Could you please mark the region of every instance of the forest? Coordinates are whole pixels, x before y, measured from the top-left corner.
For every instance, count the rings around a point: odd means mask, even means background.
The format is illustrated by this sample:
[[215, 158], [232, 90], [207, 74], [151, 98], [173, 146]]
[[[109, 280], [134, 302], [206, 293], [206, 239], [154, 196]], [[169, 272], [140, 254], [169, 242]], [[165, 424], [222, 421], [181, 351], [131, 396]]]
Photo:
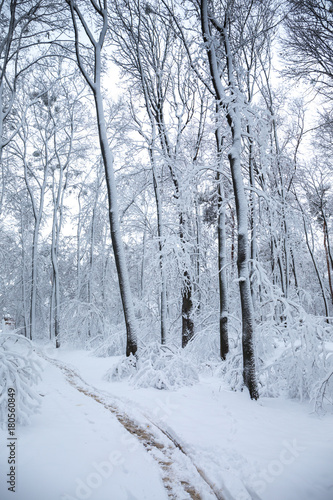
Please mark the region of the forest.
[[111, 500], [328, 500], [332, 499], [333, 308], [333, 0], [0, 0], [0, 496], [5, 500]]
[[117, 372], [140, 371], [140, 362], [150, 364], [140, 379], [157, 387], [172, 385], [171, 378], [192, 382], [192, 370], [217, 369], [232, 390], [247, 388], [251, 399], [286, 394], [292, 398], [313, 400], [318, 409], [333, 403], [333, 322], [332, 162], [333, 2], [324, 0], [187, 0], [183, 2], [168, 0], [102, 0], [62, 1], [2, 0], [0, 7], [0, 177], [0, 305], [4, 332], [14, 326], [15, 333], [34, 342], [89, 350], [102, 357], [123, 355]]

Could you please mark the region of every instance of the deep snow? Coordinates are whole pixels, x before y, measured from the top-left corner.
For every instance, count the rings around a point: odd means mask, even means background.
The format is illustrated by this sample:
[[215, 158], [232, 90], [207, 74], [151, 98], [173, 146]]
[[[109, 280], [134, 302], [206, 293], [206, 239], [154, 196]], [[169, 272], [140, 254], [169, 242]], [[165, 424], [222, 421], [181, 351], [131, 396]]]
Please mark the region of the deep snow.
[[[287, 400], [263, 398], [257, 402], [251, 401], [247, 393], [237, 393], [227, 390], [222, 381], [215, 377], [201, 376], [199, 382], [190, 387], [184, 387], [175, 391], [162, 391], [151, 388], [134, 389], [127, 381], [109, 383], [102, 378], [117, 358], [95, 358], [85, 351], [44, 348], [46, 354], [76, 368], [88, 383], [116, 398], [138, 422], [150, 419], [177, 439], [191, 459], [221, 492], [225, 487], [235, 500], [261, 499], [266, 500], [333, 500], [333, 414], [320, 417], [312, 412], [309, 405]], [[101, 405], [69, 385], [61, 370], [43, 360], [44, 374], [38, 391], [43, 395], [41, 414], [32, 416], [30, 425], [18, 428], [17, 457], [17, 493], [8, 492], [5, 481], [7, 470], [6, 430], [1, 430], [0, 481], [0, 499], [31, 500], [89, 499], [98, 500], [165, 500], [167, 496], [157, 464], [136, 438], [130, 435], [110, 412]]]

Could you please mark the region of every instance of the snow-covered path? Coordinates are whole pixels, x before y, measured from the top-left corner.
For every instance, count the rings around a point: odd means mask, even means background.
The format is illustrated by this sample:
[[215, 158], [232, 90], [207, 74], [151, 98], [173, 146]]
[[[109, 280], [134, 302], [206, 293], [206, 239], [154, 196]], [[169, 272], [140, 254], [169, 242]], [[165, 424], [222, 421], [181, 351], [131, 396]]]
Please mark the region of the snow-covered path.
[[43, 397], [42, 413], [32, 418], [31, 426], [18, 428], [17, 453], [17, 487], [15, 493], [9, 492], [5, 483], [6, 458], [5, 434], [1, 432], [1, 475], [0, 496], [1, 500], [61, 500], [85, 499], [98, 500], [168, 499], [157, 464], [137, 441], [130, 436], [114, 415], [100, 404], [78, 391], [69, 384], [60, 370], [49, 363], [44, 363], [43, 381], [39, 390]]
[[154, 458], [161, 470], [163, 483], [168, 493], [168, 497], [172, 499], [187, 498], [197, 500], [204, 498], [208, 500], [228, 500], [231, 496], [220, 491], [212, 484], [201, 470], [195, 465], [174, 436], [160, 427], [148, 417], [134, 411], [129, 403], [125, 404], [119, 399], [88, 384], [75, 369], [58, 360], [49, 357], [43, 353], [44, 359], [58, 367], [64, 374], [70, 385], [86, 396], [102, 406], [116, 416], [117, 420], [128, 432], [130, 441], [133, 446], [133, 452], [142, 444], [148, 453]]
[[185, 387], [175, 392], [131, 388], [126, 382], [108, 383], [101, 377], [115, 360], [111, 358], [96, 358], [85, 352], [44, 349], [44, 366], [43, 381], [39, 387], [43, 402], [41, 414], [32, 417], [30, 426], [18, 428], [17, 457], [17, 490], [15, 494], [8, 492], [5, 477], [7, 470], [6, 433], [0, 431], [0, 500], [150, 500], [185, 499], [206, 500], [259, 500], [333, 500], [333, 421], [332, 414], [320, 419], [315, 415], [309, 415], [307, 407], [290, 401], [264, 399], [257, 403], [249, 400], [248, 395], [224, 390], [219, 379], [207, 378], [192, 387]]
[[[20, 428], [18, 433], [17, 456], [17, 485], [15, 494], [7, 490], [3, 473], [0, 488], [0, 499], [5, 500], [12, 498], [19, 500], [73, 500], [81, 499], [104, 500], [143, 500], [186, 499], [229, 500], [218, 492], [214, 493], [204, 476], [183, 453], [179, 445], [141, 415], [135, 420], [128, 415], [120, 400], [116, 403], [108, 394], [86, 384], [77, 371], [63, 363], [45, 356], [43, 382], [39, 389], [43, 398], [42, 415], [32, 417], [32, 426]], [[6, 463], [5, 450], [5, 435], [2, 431], [1, 465]]]

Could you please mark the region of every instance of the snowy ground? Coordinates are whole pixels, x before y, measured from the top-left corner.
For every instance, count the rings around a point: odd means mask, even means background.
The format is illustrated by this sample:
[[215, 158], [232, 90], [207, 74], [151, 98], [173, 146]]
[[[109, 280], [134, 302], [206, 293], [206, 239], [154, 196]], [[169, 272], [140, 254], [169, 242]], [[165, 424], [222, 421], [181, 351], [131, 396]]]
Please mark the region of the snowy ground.
[[[32, 417], [30, 426], [18, 428], [17, 437], [17, 485], [15, 493], [9, 492], [6, 483], [7, 465], [6, 432], [0, 432], [0, 498], [20, 500], [71, 500], [76, 499], [109, 500], [163, 500], [173, 493], [178, 499], [195, 498], [195, 490], [203, 500], [218, 498], [245, 500], [333, 500], [333, 415], [317, 417], [307, 405], [285, 400], [264, 398], [257, 402], [250, 401], [247, 394], [227, 391], [220, 379], [203, 377], [198, 384], [175, 391], [160, 391], [156, 389], [135, 389], [126, 382], [105, 382], [102, 377], [115, 360], [111, 358], [94, 358], [86, 352], [44, 348], [45, 355], [56, 359], [80, 373], [87, 386], [76, 377], [75, 383], [81, 384], [81, 392], [71, 383], [63, 370], [51, 363], [43, 360], [44, 372], [39, 391], [43, 396], [41, 413]], [[132, 436], [108, 407], [109, 402], [148, 432], [139, 434], [138, 426]], [[174, 480], [186, 488], [168, 489], [168, 482]]]

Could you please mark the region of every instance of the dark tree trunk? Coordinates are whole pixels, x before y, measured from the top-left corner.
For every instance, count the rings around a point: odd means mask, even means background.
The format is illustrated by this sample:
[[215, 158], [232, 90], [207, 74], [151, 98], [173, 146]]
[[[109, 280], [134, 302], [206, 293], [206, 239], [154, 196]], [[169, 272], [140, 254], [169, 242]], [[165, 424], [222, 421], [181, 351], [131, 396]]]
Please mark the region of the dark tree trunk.
[[[183, 274], [182, 293], [182, 347], [184, 348], [194, 336], [194, 322], [192, 317], [193, 309], [193, 300], [192, 296], [193, 292], [193, 281], [188, 270], [189, 269], [185, 269]], [[180, 238], [183, 251], [185, 251], [184, 247], [186, 242], [186, 239], [184, 233], [185, 223], [184, 219], [183, 214], [180, 214], [179, 221], [180, 219]]]
[[[226, 271], [225, 267], [226, 263], [226, 235], [225, 212], [224, 191], [222, 181], [222, 175], [221, 171], [222, 167], [222, 139], [219, 127], [217, 127], [215, 134], [217, 149], [218, 163], [217, 184], [217, 191], [218, 199], [217, 203], [218, 213], [218, 270], [219, 292], [219, 304], [220, 308], [219, 313], [220, 352], [221, 359], [225, 360], [229, 351], [228, 330], [228, 291]], [[217, 113], [219, 110], [219, 106], [217, 106]]]
[[[188, 278], [188, 274], [186, 270], [184, 273], [184, 282], [185, 286], [183, 286], [182, 295], [182, 347], [184, 348], [194, 336], [194, 323], [191, 317], [193, 307], [192, 294], [191, 282]], [[186, 283], [189, 283], [187, 288]]]

